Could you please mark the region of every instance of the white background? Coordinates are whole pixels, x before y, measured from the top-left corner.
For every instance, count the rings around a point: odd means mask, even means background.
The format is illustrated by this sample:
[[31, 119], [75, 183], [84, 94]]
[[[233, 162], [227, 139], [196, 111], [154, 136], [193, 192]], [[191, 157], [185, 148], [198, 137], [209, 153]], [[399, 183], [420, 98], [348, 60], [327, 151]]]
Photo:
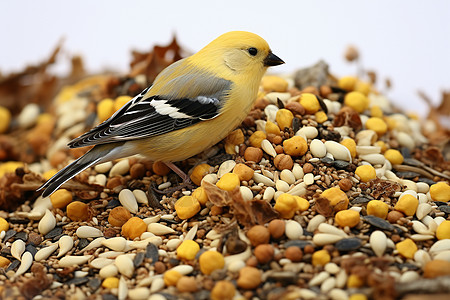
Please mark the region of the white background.
[[59, 1], [44, 0], [12, 1], [0, 0], [0, 71], [4, 74], [22, 69], [26, 64], [41, 62], [61, 38], [65, 38], [63, 54], [59, 58], [57, 72], [67, 70], [70, 55], [81, 53], [90, 72], [100, 71], [106, 67], [127, 73], [131, 49], [147, 51], [155, 44], [166, 45], [175, 33], [183, 47], [193, 52], [198, 50], [220, 34], [233, 30], [245, 30], [257, 33], [269, 42], [274, 53], [285, 60], [287, 64], [272, 70], [281, 73], [291, 72], [299, 68], [311, 65], [322, 59], [328, 62], [333, 73], [338, 76], [356, 74], [356, 66], [348, 63], [342, 58], [346, 45], [353, 44], [361, 51], [363, 67], [376, 71], [380, 80], [388, 77], [393, 81], [393, 88], [386, 94], [396, 103], [407, 111], [414, 111], [423, 116], [426, 112], [426, 106], [417, 95], [417, 90], [424, 90], [437, 104], [442, 90], [450, 90], [450, 1], [396, 1], [392, 0], [362, 1], [353, 0], [305, 1], [264, 0], [254, 1], [237, 0], [167, 1], [141, 1], [95, 0]]

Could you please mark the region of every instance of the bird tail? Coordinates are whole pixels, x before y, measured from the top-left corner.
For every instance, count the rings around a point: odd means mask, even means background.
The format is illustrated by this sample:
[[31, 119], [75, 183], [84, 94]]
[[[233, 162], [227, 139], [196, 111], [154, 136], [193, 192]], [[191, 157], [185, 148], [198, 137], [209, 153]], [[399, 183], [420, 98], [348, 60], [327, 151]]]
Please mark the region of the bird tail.
[[44, 189], [41, 197], [46, 197], [51, 195], [55, 191], [63, 184], [74, 177], [80, 173], [84, 170], [92, 166], [102, 162], [110, 160], [116, 158], [109, 155], [114, 151], [109, 147], [104, 147], [107, 145], [100, 145], [95, 147], [90, 150], [84, 155], [62, 169], [58, 172], [51, 178], [45, 183], [36, 190], [38, 191]]

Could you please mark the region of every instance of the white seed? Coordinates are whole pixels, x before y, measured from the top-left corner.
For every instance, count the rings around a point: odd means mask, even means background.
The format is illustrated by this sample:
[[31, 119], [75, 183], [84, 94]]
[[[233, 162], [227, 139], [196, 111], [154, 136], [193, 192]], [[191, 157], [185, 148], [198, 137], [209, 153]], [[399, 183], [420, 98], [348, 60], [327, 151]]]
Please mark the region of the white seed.
[[124, 189], [120, 191], [119, 196], [119, 200], [123, 207], [124, 207], [129, 211], [135, 215], [138, 211], [138, 204], [136, 198], [132, 192], [128, 189]]
[[418, 193], [417, 196], [419, 200], [419, 204], [424, 203], [428, 203], [428, 198], [426, 194], [422, 193]]
[[22, 256], [25, 251], [26, 246], [25, 242], [20, 239], [18, 239], [12, 243], [11, 248], [11, 254], [12, 256], [20, 261]]
[[112, 263], [101, 268], [99, 272], [100, 277], [103, 278], [114, 277], [118, 275], [118, 270], [116, 266]]
[[244, 186], [240, 186], [240, 192], [242, 197], [244, 201], [249, 201], [253, 200], [253, 193], [248, 187]]
[[190, 229], [186, 235], [185, 234], [184, 240], [194, 240], [196, 236], [198, 229], [198, 224], [195, 225]]
[[298, 292], [298, 297], [299, 295], [300, 299], [310, 300], [317, 299], [318, 295], [313, 291], [305, 288], [301, 288]]
[[416, 185], [417, 185], [417, 189], [419, 190], [416, 190], [420, 193], [426, 194], [429, 190], [429, 188], [430, 188], [428, 184], [424, 182], [417, 182]]
[[105, 246], [114, 251], [124, 251], [127, 245], [127, 241], [125, 238], [121, 237], [114, 237], [112, 238], [106, 239], [102, 241], [102, 245]]
[[317, 245], [318, 246], [322, 246], [330, 244], [333, 244], [340, 240], [344, 238], [343, 236], [325, 233], [318, 233], [313, 236], [313, 243]]
[[277, 156], [277, 153], [272, 145], [273, 144], [266, 139], [264, 139], [263, 141], [262, 139], [261, 146], [262, 150], [268, 154], [273, 157]]
[[29, 103], [24, 107], [20, 113], [17, 118], [18, 123], [21, 128], [27, 128], [35, 124], [40, 112], [40, 109], [38, 105], [34, 103]]
[[125, 255], [120, 255], [115, 259], [114, 263], [118, 269], [119, 273], [129, 278], [131, 278], [133, 274], [134, 270], [134, 267], [132, 259], [127, 255], [123, 254]]
[[112, 167], [109, 173], [109, 177], [113, 177], [117, 175], [123, 175], [129, 172], [130, 168], [129, 160], [127, 159], [123, 159], [118, 162], [113, 166]]
[[41, 220], [39, 221], [38, 228], [39, 232], [44, 235], [48, 233], [55, 228], [56, 224], [56, 220], [52, 212], [48, 209], [46, 209], [45, 213]]
[[262, 174], [272, 180], [274, 180], [274, 175], [271, 171], [264, 169], [262, 170]]
[[161, 218], [160, 214], [155, 216], [149, 217], [148, 218], [144, 218], [143, 221], [148, 225], [152, 223], [158, 223]]
[[21, 258], [21, 263], [14, 276], [15, 277], [19, 276], [25, 273], [31, 266], [33, 262], [33, 255], [29, 252], [28, 251], [24, 253]]
[[102, 231], [98, 229], [91, 226], [80, 226], [76, 231], [76, 235], [80, 238], [90, 238], [99, 237], [103, 236], [103, 235]]
[[435, 238], [435, 236], [431, 234], [414, 234], [410, 236], [411, 239], [415, 241], [423, 241], [430, 240]]
[[414, 261], [418, 263], [418, 265], [422, 267], [426, 265], [426, 263], [430, 262], [431, 260], [431, 258], [429, 254], [425, 251], [421, 249], [419, 249], [419, 250], [415, 252], [414, 257]]
[[426, 234], [424, 235], [432, 234], [432, 232], [430, 232], [426, 225], [419, 221], [412, 220], [413, 225], [412, 226], [413, 230], [420, 234]]
[[313, 232], [317, 229], [320, 224], [325, 222], [326, 220], [326, 218], [322, 215], [318, 214], [312, 218], [309, 222], [306, 230], [309, 232]]
[[61, 268], [73, 266], [78, 266], [86, 263], [92, 256], [93, 255], [87, 255], [83, 256], [65, 256], [59, 260], [58, 264]]
[[296, 179], [292, 171], [285, 169], [280, 172], [280, 179], [286, 182], [290, 185], [295, 183]]
[[152, 233], [156, 235], [164, 235], [176, 232], [171, 228], [167, 226], [157, 223], [151, 223], [150, 225], [149, 223], [147, 230]]
[[288, 220], [287, 222], [286, 220], [285, 233], [289, 240], [296, 240], [301, 239], [299, 238], [303, 236], [303, 229], [299, 223], [293, 220]]
[[124, 300], [127, 298], [128, 292], [128, 288], [124, 276], [121, 276], [119, 280], [117, 296], [118, 300]]
[[330, 262], [331, 263], [327, 263], [324, 267], [324, 270], [331, 274], [336, 274], [341, 270], [339, 266], [337, 264]]
[[449, 261], [450, 263], [450, 250], [445, 250], [447, 251], [443, 251], [439, 253], [435, 256], [432, 258], [435, 260], [442, 260]]
[[207, 182], [213, 184], [214, 184], [218, 181], [218, 177], [217, 174], [208, 174], [204, 176], [201, 182], [204, 183], [202, 182]]
[[[415, 182], [410, 180], [404, 179], [402, 179], [401, 182], [404, 186], [405, 185], [407, 190], [411, 190], [415, 192], [417, 192], [417, 186]], [[417, 195], [416, 196], [417, 198]]]
[[313, 139], [317, 137], [318, 135], [318, 131], [316, 127], [310, 126], [304, 126], [296, 132], [295, 136], [300, 136], [304, 135], [307, 139]]
[[105, 258], [115, 258], [120, 255], [124, 254], [124, 252], [120, 251], [105, 251], [107, 252], [103, 252], [99, 254], [98, 253], [98, 257]]
[[155, 293], [163, 289], [165, 285], [164, 281], [162, 277], [157, 277], [152, 281], [150, 289], [150, 293]]
[[403, 283], [411, 282], [419, 279], [420, 277], [420, 275], [415, 271], [407, 271], [401, 275], [399, 279], [400, 282]]
[[148, 199], [146, 193], [143, 191], [138, 189], [134, 189], [136, 190], [133, 190], [133, 194], [135, 197], [138, 203], [139, 203], [143, 204], [148, 205]]
[[306, 184], [303, 182], [300, 183], [296, 185], [291, 187], [291, 188], [287, 193], [294, 196], [302, 196], [306, 194]]
[[92, 249], [100, 247], [102, 242], [105, 238], [104, 237], [100, 237], [93, 240], [93, 241], [80, 251], [81, 252], [83, 252]]
[[348, 300], [349, 298], [349, 297], [346, 291], [341, 289], [342, 288], [333, 288], [333, 289], [329, 291], [328, 296], [329, 296], [331, 300]]
[[326, 141], [325, 144], [327, 151], [328, 152], [333, 155], [334, 158], [338, 160], [342, 160], [351, 162], [352, 160], [350, 152], [346, 147], [334, 141]]
[[172, 183], [169, 181], [166, 182], [159, 185], [158, 186], [157, 188], [160, 190], [163, 190], [170, 187]]
[[326, 155], [327, 151], [325, 145], [322, 141], [318, 139], [315, 139], [311, 141], [310, 146], [310, 150], [313, 156], [317, 158], [322, 158]]
[[383, 154], [368, 154], [364, 155], [360, 155], [359, 157], [364, 160], [368, 162], [373, 165], [382, 165], [385, 163], [386, 159]]
[[383, 256], [384, 253], [387, 247], [387, 238], [384, 232], [383, 232], [379, 230], [375, 230], [370, 236], [370, 245], [375, 254], [379, 257]]
[[104, 174], [111, 170], [112, 166], [113, 168], [113, 163], [111, 161], [107, 161], [109, 162], [106, 162], [96, 165], [94, 168], [96, 172]]
[[415, 145], [414, 139], [408, 134], [404, 132], [399, 132], [396, 134], [396, 138], [400, 146], [405, 147], [411, 150], [414, 149]]
[[227, 270], [231, 272], [237, 272], [244, 267], [245, 267], [245, 263], [244, 261], [236, 260], [232, 262], [227, 266]]
[[335, 287], [336, 281], [337, 280], [333, 277], [328, 277], [321, 285], [321, 289], [320, 287], [321, 292], [325, 294]]
[[348, 276], [347, 275], [345, 270], [341, 270], [336, 276], [336, 287], [338, 288], [342, 288], [346, 285]]
[[136, 288], [128, 291], [128, 296], [130, 300], [144, 300], [148, 299], [150, 295], [150, 291], [149, 289], [144, 287], [139, 287], [141, 288]]
[[276, 116], [277, 112], [279, 109], [278, 107], [272, 104], [270, 104], [265, 107], [264, 111], [267, 118], [267, 121], [275, 122], [276, 120]]
[[57, 257], [58, 258], [64, 255], [72, 249], [74, 244], [73, 238], [67, 235], [64, 235], [59, 239], [58, 244], [60, 249], [58, 254]]
[[260, 131], [266, 132], [265, 127], [267, 122], [264, 120], [255, 120], [256, 128], [259, 132]]
[[75, 277], [79, 278], [86, 277], [89, 273], [90, 272], [82, 271], [75, 271], [74, 274]]
[[328, 272], [322, 271], [316, 275], [310, 280], [308, 285], [311, 286], [316, 286], [322, 284], [326, 279], [330, 277], [330, 275]]
[[166, 245], [168, 249], [168, 250], [173, 251], [181, 244], [182, 240], [178, 239], [173, 239], [169, 240], [166, 244]]
[[40, 249], [35, 255], [35, 261], [39, 261], [47, 259], [58, 247], [58, 243], [54, 243], [46, 247]]
[[99, 185], [101, 186], [105, 186], [106, 185], [107, 177], [103, 174], [97, 174], [94, 179], [94, 182]]
[[416, 215], [419, 220], [421, 220], [432, 211], [432, 207], [430, 204], [426, 203], [420, 203], [416, 211]]
[[214, 229], [210, 230], [206, 235], [206, 238], [212, 240], [218, 239], [222, 237], [222, 235], [218, 232], [215, 230]]
[[225, 266], [229, 266], [230, 265], [234, 262], [237, 261], [241, 261], [243, 262], [247, 260], [252, 254], [251, 247], [247, 247], [247, 248], [245, 251], [238, 254], [226, 256], [224, 257], [225, 261]]
[[253, 176], [253, 180], [258, 183], [262, 183], [267, 186], [271, 187], [275, 186], [275, 185], [274, 181], [263, 175], [255, 172]]
[[282, 180], [277, 180], [276, 185], [276, 189], [279, 191], [283, 192], [287, 192], [289, 189], [289, 184], [286, 182]]
[[272, 103], [277, 104], [278, 99], [284, 103], [285, 104], [287, 104], [287, 101], [291, 98], [291, 94], [288, 92], [271, 92], [267, 94], [266, 94], [264, 98], [265, 98], [271, 102]]
[[105, 267], [114, 263], [114, 260], [112, 259], [107, 258], [103, 257], [99, 257], [97, 258], [96, 258], [89, 263], [90, 268], [101, 269]]
[[440, 252], [450, 250], [450, 239], [443, 239], [436, 242], [430, 247], [429, 252], [432, 256], [434, 256], [438, 254]]
[[194, 268], [192, 266], [188, 265], [179, 265], [172, 268], [170, 269], [176, 271], [183, 275], [187, 275], [193, 272]]
[[321, 223], [320, 225], [319, 223], [318, 230], [322, 233], [327, 233], [341, 236], [345, 238], [349, 237], [348, 236], [344, 231], [334, 226], [327, 223]]
[[358, 132], [355, 138], [356, 138], [356, 142], [357, 146], [370, 146], [376, 141], [378, 137], [375, 131], [371, 130], [360, 130], [362, 131]]
[[313, 173], [308, 173], [304, 175], [303, 180], [305, 185], [310, 185], [314, 183], [314, 177]]
[[226, 160], [228, 161], [224, 161], [220, 166], [217, 173], [217, 176], [220, 178], [224, 175], [231, 172], [234, 168], [236, 166], [236, 162], [233, 160]]
[[271, 187], [267, 187], [265, 191], [264, 192], [263, 196], [263, 200], [267, 201], [271, 201], [273, 198], [275, 193], [275, 189]]
[[373, 154], [377, 154], [381, 153], [381, 147], [375, 146], [356, 146], [356, 152], [359, 156], [362, 155]]
[[292, 172], [295, 177], [296, 180], [303, 178], [304, 174], [303, 168], [297, 163], [295, 163], [293, 167]]

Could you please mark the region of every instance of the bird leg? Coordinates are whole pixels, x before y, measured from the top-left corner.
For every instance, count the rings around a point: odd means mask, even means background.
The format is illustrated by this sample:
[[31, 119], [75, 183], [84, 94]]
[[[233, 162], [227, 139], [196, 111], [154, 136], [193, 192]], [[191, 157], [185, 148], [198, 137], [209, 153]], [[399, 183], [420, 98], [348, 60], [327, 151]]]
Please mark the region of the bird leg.
[[169, 194], [182, 189], [183, 188], [187, 188], [191, 189], [195, 187], [192, 182], [188, 175], [186, 174], [179, 168], [174, 164], [170, 162], [164, 162], [166, 165], [168, 167], [180, 177], [183, 181], [183, 183], [171, 188], [169, 188], [164, 191], [162, 191], [155, 189], [155, 192], [162, 194]]

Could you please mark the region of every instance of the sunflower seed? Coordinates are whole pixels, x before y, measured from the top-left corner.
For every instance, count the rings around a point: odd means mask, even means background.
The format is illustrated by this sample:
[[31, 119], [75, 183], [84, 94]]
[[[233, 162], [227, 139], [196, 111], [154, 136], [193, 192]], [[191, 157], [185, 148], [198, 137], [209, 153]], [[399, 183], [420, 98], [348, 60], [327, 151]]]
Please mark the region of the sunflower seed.
[[24, 241], [20, 239], [18, 239], [12, 243], [11, 248], [11, 254], [12, 256], [20, 261], [22, 256], [25, 251], [26, 245]]
[[383, 256], [384, 253], [387, 247], [387, 238], [383, 231], [377, 230], [370, 235], [370, 245], [375, 254], [379, 257]]
[[93, 256], [91, 255], [86, 255], [84, 256], [65, 256], [59, 260], [58, 264], [60, 268], [75, 266], [84, 264]]
[[62, 256], [68, 252], [73, 248], [74, 243], [73, 238], [67, 235], [64, 235], [59, 239], [58, 244], [60, 249], [58, 254], [57, 257], [58, 258]]
[[46, 247], [42, 248], [38, 251], [37, 252], [34, 257], [35, 261], [39, 261], [47, 259], [58, 247], [58, 243], [54, 243]]
[[158, 223], [150, 223], [148, 226], [148, 231], [156, 235], [164, 235], [176, 232], [171, 228], [166, 226]]
[[31, 253], [27, 251], [27, 252], [24, 253], [21, 258], [21, 263], [19, 267], [14, 275], [14, 277], [17, 277], [25, 273], [31, 266], [33, 262], [33, 257]]
[[273, 144], [266, 139], [264, 139], [263, 141], [262, 139], [261, 146], [262, 150], [268, 154], [273, 157], [276, 157], [277, 155], [277, 153], [272, 145]]
[[98, 229], [91, 226], [80, 226], [76, 231], [76, 235], [80, 238], [90, 238], [99, 237], [103, 236], [103, 235], [102, 231]]
[[124, 189], [120, 191], [119, 196], [119, 200], [123, 207], [124, 207], [129, 211], [135, 215], [138, 211], [138, 204], [136, 198], [132, 192], [128, 189]]
[[38, 227], [39, 232], [44, 235], [51, 231], [56, 225], [56, 220], [52, 212], [48, 209], [46, 209], [45, 212], [44, 216], [42, 218], [39, 222]]

